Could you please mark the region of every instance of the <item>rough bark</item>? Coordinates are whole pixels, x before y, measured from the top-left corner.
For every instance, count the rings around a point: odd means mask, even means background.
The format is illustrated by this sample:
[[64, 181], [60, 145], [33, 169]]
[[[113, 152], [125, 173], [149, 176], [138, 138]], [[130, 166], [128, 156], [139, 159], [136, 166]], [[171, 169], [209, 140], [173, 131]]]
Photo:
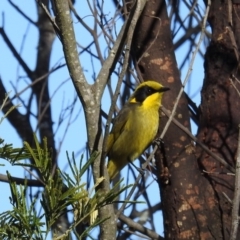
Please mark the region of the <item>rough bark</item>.
[[[212, 235], [218, 236], [218, 230], [221, 224], [219, 217], [220, 214], [212, 187], [209, 183], [202, 175], [198, 167], [194, 151], [191, 151], [191, 141], [187, 135], [172, 123], [164, 138], [167, 163], [161, 163], [161, 158], [157, 153], [158, 162], [157, 166], [158, 170], [159, 185], [163, 209], [165, 235], [166, 239], [211, 239]], [[139, 71], [143, 79], [153, 79], [159, 81], [165, 86], [170, 87], [172, 90], [166, 93], [163, 100], [163, 104], [167, 109], [172, 110], [176, 97], [181, 87], [181, 83], [174, 52], [169, 20], [167, 14], [166, 6], [164, 1], [149, 1], [139, 23], [134, 42], [136, 60], [138, 64]], [[179, 103], [175, 117], [180, 122], [186, 127], [190, 129], [189, 116], [186, 97], [182, 96]], [[163, 128], [168, 118], [162, 116], [160, 126], [160, 133]], [[170, 179], [166, 184], [166, 177]], [[221, 239], [219, 236], [215, 239]]]
[[[239, 79], [238, 60], [239, 38], [240, 21], [239, 23], [240, 10], [239, 5], [233, 5], [230, 14], [233, 17], [228, 16], [229, 8], [228, 1], [222, 1], [212, 1], [211, 11], [208, 19], [212, 29], [212, 37], [210, 45], [207, 50], [205, 58], [205, 77], [202, 92], [202, 100], [200, 108], [200, 119], [198, 135], [198, 139], [209, 147], [209, 149], [220, 156], [232, 166], [235, 167], [235, 155], [237, 150], [238, 134], [238, 127], [240, 116], [239, 108], [240, 104], [240, 98], [233, 84], [240, 89], [239, 83], [235, 80], [234, 76]], [[209, 172], [205, 176], [213, 186], [216, 196], [215, 201], [218, 205], [219, 209], [221, 224], [219, 231], [222, 234], [221, 239], [229, 239], [231, 224], [231, 211], [232, 205], [227, 200], [223, 193], [227, 194], [230, 199], [233, 199], [234, 180], [234, 176], [225, 174], [230, 171], [224, 168], [221, 164], [200, 149], [198, 149], [199, 162], [202, 168]], [[233, 33], [231, 38], [231, 17], [233, 22], [232, 29]], [[240, 237], [240, 232], [238, 232], [238, 240]], [[234, 49], [234, 41], [237, 42]]]

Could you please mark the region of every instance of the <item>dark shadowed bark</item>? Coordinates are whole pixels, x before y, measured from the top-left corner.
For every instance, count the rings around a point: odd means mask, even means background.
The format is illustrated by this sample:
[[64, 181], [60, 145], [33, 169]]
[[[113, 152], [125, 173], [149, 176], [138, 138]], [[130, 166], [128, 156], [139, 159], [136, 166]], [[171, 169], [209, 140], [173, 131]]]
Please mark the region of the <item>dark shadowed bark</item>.
[[[211, 151], [222, 157], [226, 161], [233, 167], [235, 167], [235, 159], [237, 150], [238, 136], [238, 125], [240, 122], [240, 110], [239, 112], [240, 100], [239, 95], [234, 86], [240, 89], [239, 82], [235, 80], [239, 77], [239, 60], [238, 62], [239, 47], [240, 9], [238, 4], [233, 4], [232, 8], [228, 5], [228, 1], [212, 1], [211, 11], [208, 19], [212, 29], [212, 39], [210, 45], [207, 50], [205, 58], [205, 77], [202, 92], [202, 102], [200, 108], [200, 119], [198, 135], [198, 139], [207, 145]], [[198, 147], [199, 160], [201, 167], [207, 171], [205, 175], [214, 188], [216, 196], [214, 201], [218, 205], [219, 209], [221, 224], [219, 231], [222, 239], [229, 239], [231, 226], [231, 217], [232, 205], [223, 194], [225, 194], [231, 199], [233, 199], [234, 179], [234, 175], [228, 175], [229, 171], [218, 162], [199, 148]], [[240, 236], [238, 231], [238, 240]]]

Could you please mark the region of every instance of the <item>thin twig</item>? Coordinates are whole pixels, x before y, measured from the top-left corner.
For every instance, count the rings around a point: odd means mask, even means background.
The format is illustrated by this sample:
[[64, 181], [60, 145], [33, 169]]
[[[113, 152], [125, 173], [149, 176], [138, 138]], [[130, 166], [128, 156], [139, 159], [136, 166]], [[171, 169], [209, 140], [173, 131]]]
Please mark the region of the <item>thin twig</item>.
[[233, 202], [231, 222], [231, 227], [230, 240], [234, 240], [237, 239], [238, 228], [239, 222], [239, 212], [240, 194], [240, 125], [238, 126], [239, 128], [238, 145], [237, 156], [236, 167], [235, 180], [235, 184]]
[[203, 19], [202, 29], [200, 37], [198, 43], [194, 52], [190, 63], [188, 71], [182, 85], [183, 85], [179, 92], [178, 96], [177, 96], [175, 104], [171, 113], [171, 115], [168, 121], [165, 126], [161, 135], [160, 137], [162, 140], [164, 136], [169, 127], [176, 112], [177, 107], [183, 92], [184, 92], [184, 88], [186, 85], [188, 81], [193, 68], [193, 63], [194, 65], [195, 58], [199, 50], [205, 34], [205, 31], [207, 19], [209, 12], [211, 4], [211, 0], [208, 0], [208, 4], [206, 10], [205, 15]]
[[26, 171], [32, 176], [39, 182], [41, 182], [45, 187], [45, 183], [34, 173], [26, 167], [24, 166], [22, 166], [25, 170]]
[[54, 17], [51, 16], [50, 11], [49, 13], [47, 6], [46, 8], [45, 4], [38, 0], [37, 1], [38, 3], [42, 8], [46, 14], [48, 18], [52, 24], [53, 27], [56, 33], [60, 40], [61, 40], [60, 35], [60, 30], [56, 22]]
[[240, 98], [240, 92], [237, 87], [235, 83], [233, 82], [232, 78], [234, 78], [234, 80], [239, 81], [233, 74], [231, 79], [230, 77], [229, 79], [232, 84], [232, 85], [236, 91]]
[[232, 85], [236, 91], [240, 98], [240, 92], [235, 84], [232, 79], [232, 78], [237, 81], [239, 82], [239, 81], [233, 74], [231, 78], [230, 79], [230, 80], [232, 84]]
[[[220, 162], [222, 164], [229, 170], [234, 173], [235, 171], [235, 169], [231, 166], [223, 159], [216, 154], [211, 151], [208, 147], [201, 142], [185, 127], [178, 121], [174, 118], [172, 118], [172, 122], [185, 132], [190, 138], [204, 150], [212, 157], [216, 160]], [[170, 118], [170, 114], [168, 110], [162, 106], [161, 109], [164, 113], [164, 114]]]
[[131, 197], [135, 190], [138, 185], [138, 183], [140, 180], [142, 176], [143, 175], [139, 174], [135, 182], [128, 195], [126, 199], [126, 202], [124, 202], [120, 209], [117, 211], [116, 216], [118, 218], [125, 208], [125, 207], [127, 204], [127, 202]]
[[30, 79], [33, 79], [34, 73], [33, 75], [33, 70], [32, 72], [30, 68], [29, 68], [27, 64], [20, 55], [17, 51], [16, 49], [8, 37], [8, 36], [5, 31], [3, 27], [0, 27], [0, 35], [2, 35], [4, 41], [16, 59], [26, 73]]
[[133, 5], [133, 9], [130, 13], [127, 19], [122, 27], [116, 40], [112, 48], [109, 53], [109, 54], [102, 67], [98, 75], [95, 84], [95, 86], [101, 93], [105, 87], [106, 84], [109, 79], [110, 75], [113, 71], [114, 67], [115, 67], [120, 55], [121, 55], [129, 33], [129, 28], [135, 29], [137, 19], [134, 19], [137, 17], [133, 14], [137, 13], [136, 8], [136, 3], [145, 6], [146, 0], [137, 0]]
[[73, 5], [71, 0], [68, 0], [70, 8], [73, 13], [77, 19], [82, 25], [92, 36], [93, 37], [96, 48], [97, 54], [102, 65], [104, 62], [104, 61], [100, 48], [98, 39], [100, 35], [97, 34], [97, 27], [96, 20], [97, 18], [95, 13], [94, 16], [94, 29], [91, 29], [83, 20], [79, 15]]
[[154, 239], [163, 240], [164, 238], [160, 236], [155, 232], [145, 227], [140, 224], [135, 222], [131, 219], [122, 214], [120, 214], [119, 217], [119, 219], [123, 222], [128, 225], [128, 227], [134, 228], [134, 229], [143, 234], [144, 234], [152, 239]]
[[[159, 27], [156, 34], [155, 38], [152, 40], [150, 44], [147, 48], [142, 54], [139, 58], [136, 65], [138, 66], [138, 65], [146, 53], [150, 51], [148, 50], [151, 49], [151, 48], [156, 41], [159, 36], [160, 31], [161, 27], [161, 19], [158, 17], [152, 16], [148, 16], [155, 19], [159, 21]], [[140, 76], [142, 75], [140, 74], [139, 74]]]
[[10, 6], [11, 4], [13, 8], [19, 13], [24, 17], [22, 18], [24, 18], [29, 22], [35, 26], [37, 26], [37, 23], [34, 21], [23, 12], [16, 4], [11, 1], [13, 0], [9, 0]]
[[231, 205], [232, 203], [232, 201], [229, 197], [225, 192], [222, 192], [223, 195], [227, 200]]
[[9, 106], [7, 105], [11, 103], [9, 102], [11, 102], [16, 98], [20, 97], [20, 95], [24, 93], [27, 90], [32, 87], [36, 84], [43, 80], [47, 79], [45, 78], [47, 77], [52, 73], [64, 66], [65, 66], [65, 64], [63, 65], [57, 66], [57, 67], [49, 71], [48, 73], [44, 74], [40, 77], [34, 80], [28, 85], [20, 91], [16, 93], [15, 94], [12, 98], [10, 98], [12, 99], [7, 101], [5, 106]]

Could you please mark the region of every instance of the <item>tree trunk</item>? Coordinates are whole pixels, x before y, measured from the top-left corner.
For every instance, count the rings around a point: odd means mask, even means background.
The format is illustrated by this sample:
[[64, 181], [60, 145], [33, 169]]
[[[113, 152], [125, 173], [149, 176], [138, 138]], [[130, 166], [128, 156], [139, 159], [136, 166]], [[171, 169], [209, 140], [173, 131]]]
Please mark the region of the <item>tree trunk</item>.
[[[220, 213], [212, 186], [199, 170], [196, 158], [194, 152], [194, 146], [191, 146], [191, 141], [187, 134], [185, 133], [172, 123], [164, 138], [166, 154], [166, 163], [162, 162], [158, 152], [156, 158], [158, 159], [157, 163], [159, 184], [163, 208], [165, 239], [211, 239], [213, 235], [218, 239], [221, 239], [222, 234], [218, 232], [221, 225]], [[151, 79], [157, 80], [165, 86], [170, 87], [172, 90], [166, 93], [163, 100], [163, 104], [167, 109], [172, 110], [177, 96], [182, 86], [174, 52], [173, 44], [170, 27], [170, 22], [167, 13], [166, 5], [164, 1], [149, 1], [143, 13], [137, 29], [134, 42], [136, 59], [138, 63], [139, 70], [144, 80]], [[182, 95], [176, 111], [175, 118], [186, 127], [190, 129], [190, 125], [187, 99]], [[162, 116], [160, 126], [160, 132], [164, 128], [167, 118]]]
[[[239, 37], [240, 21], [239, 23], [240, 10], [239, 5], [233, 5], [231, 10], [228, 5], [228, 1], [224, 1], [212, 1], [211, 11], [208, 19], [212, 29], [212, 37], [210, 45], [207, 50], [205, 58], [205, 77], [201, 95], [202, 99], [200, 110], [200, 118], [198, 135], [198, 139], [202, 142], [207, 145], [210, 150], [221, 157], [233, 167], [235, 167], [235, 155], [237, 150], [238, 136], [238, 125], [240, 122], [240, 116], [239, 105], [240, 107], [239, 95], [233, 85], [240, 89], [239, 82], [237, 82], [235, 77], [239, 78], [238, 61]], [[204, 175], [213, 187], [216, 195], [214, 201], [218, 206], [220, 215], [221, 225], [219, 231], [222, 235], [221, 239], [230, 239], [231, 217], [232, 204], [225, 198], [224, 193], [231, 199], [233, 199], [234, 179], [234, 175], [226, 175], [230, 172], [217, 161], [206, 153], [199, 147], [198, 152], [200, 166], [208, 172]], [[240, 239], [240, 233], [238, 232], [238, 239]], [[233, 22], [231, 26], [231, 17]], [[229, 12], [232, 16], [228, 16]]]

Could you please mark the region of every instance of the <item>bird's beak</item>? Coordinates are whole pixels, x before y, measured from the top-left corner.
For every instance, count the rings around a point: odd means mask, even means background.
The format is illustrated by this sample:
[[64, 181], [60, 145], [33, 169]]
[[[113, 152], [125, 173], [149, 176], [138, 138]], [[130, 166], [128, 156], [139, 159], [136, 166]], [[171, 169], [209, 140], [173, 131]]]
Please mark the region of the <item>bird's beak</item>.
[[164, 92], [169, 90], [171, 89], [167, 87], [163, 87], [158, 91], [160, 92]]

